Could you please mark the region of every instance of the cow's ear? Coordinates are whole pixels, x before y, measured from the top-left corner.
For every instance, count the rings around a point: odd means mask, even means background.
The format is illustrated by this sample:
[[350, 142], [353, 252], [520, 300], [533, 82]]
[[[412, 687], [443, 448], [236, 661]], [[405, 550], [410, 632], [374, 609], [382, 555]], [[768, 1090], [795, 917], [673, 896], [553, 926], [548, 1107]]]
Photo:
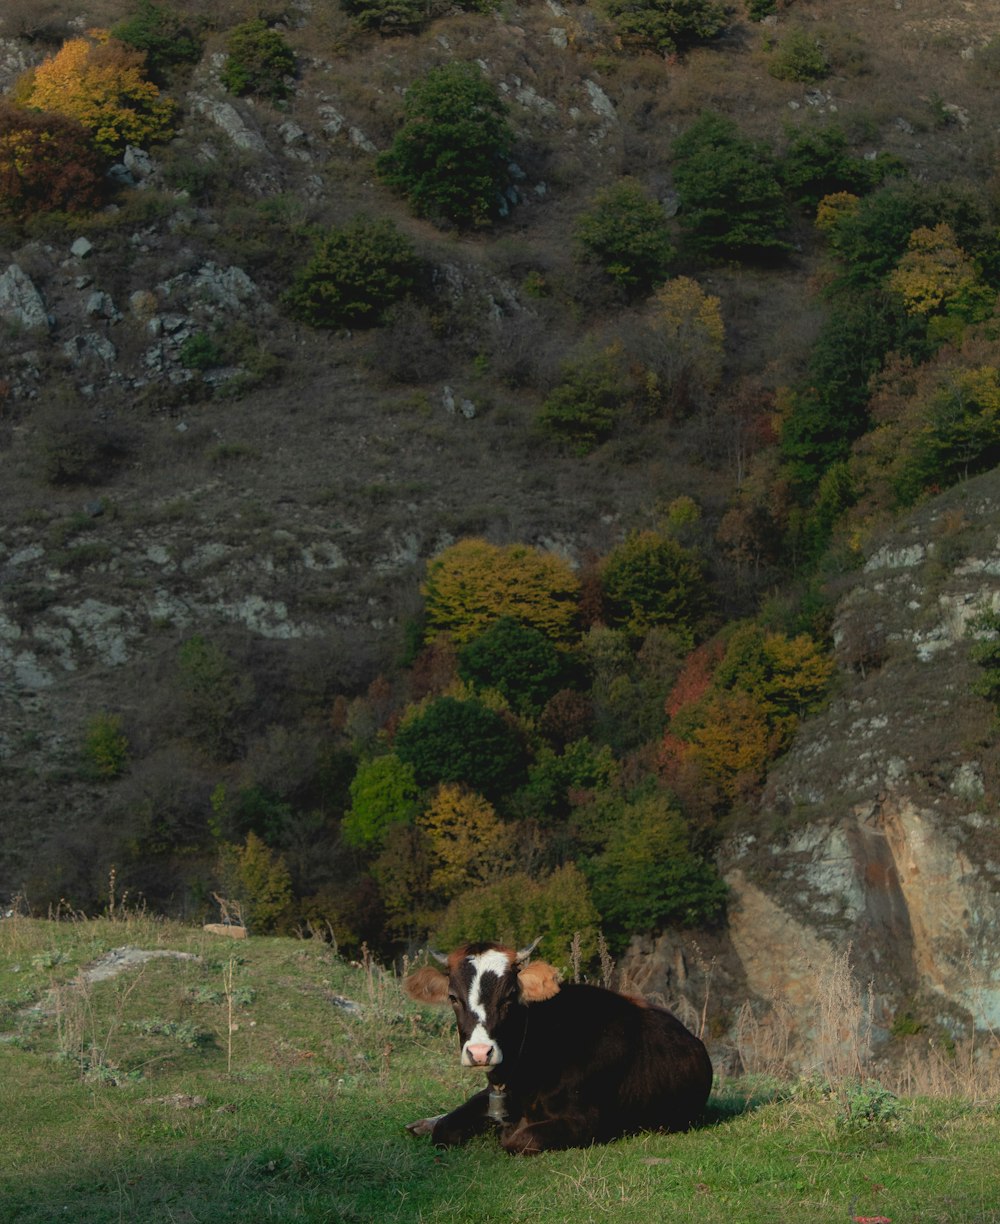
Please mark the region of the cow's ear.
[[420, 1003], [443, 1005], [448, 1001], [449, 975], [431, 966], [423, 966], [407, 977], [404, 982], [404, 988], [411, 998]]
[[525, 1003], [533, 1003], [543, 1001], [554, 996], [559, 991], [559, 974], [555, 967], [543, 961], [535, 961], [521, 968], [518, 975], [521, 1001]]

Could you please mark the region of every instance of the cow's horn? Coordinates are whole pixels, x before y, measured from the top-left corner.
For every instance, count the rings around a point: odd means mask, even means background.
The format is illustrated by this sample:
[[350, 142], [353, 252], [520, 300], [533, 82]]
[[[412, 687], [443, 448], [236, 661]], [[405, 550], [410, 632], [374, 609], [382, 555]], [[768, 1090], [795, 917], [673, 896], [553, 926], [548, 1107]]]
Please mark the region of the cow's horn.
[[528, 946], [524, 949], [517, 952], [517, 962], [523, 962], [528, 958], [538, 945], [541, 942], [542, 936], [539, 936]]
[[441, 953], [434, 949], [428, 948], [429, 954], [439, 963], [446, 966], [448, 963], [448, 958], [446, 954]]

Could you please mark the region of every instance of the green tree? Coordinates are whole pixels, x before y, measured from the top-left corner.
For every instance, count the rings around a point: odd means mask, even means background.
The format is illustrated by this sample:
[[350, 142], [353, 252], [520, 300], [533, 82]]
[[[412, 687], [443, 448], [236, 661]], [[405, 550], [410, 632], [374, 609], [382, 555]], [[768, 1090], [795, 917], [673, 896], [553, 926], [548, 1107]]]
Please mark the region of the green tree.
[[660, 931], [666, 927], [690, 927], [714, 923], [720, 918], [727, 890], [714, 866], [693, 850], [689, 830], [683, 818], [664, 794], [654, 793], [620, 805], [609, 814], [608, 835], [604, 849], [585, 864], [594, 902], [602, 917], [604, 927], [618, 946], [623, 946], [632, 934]]
[[568, 677], [568, 663], [565, 655], [541, 632], [510, 617], [503, 617], [495, 621], [458, 652], [458, 673], [465, 681], [479, 688], [495, 689], [506, 698], [514, 709], [522, 713], [538, 713], [552, 695], [564, 685]]
[[224, 758], [233, 756], [242, 738], [241, 719], [254, 699], [255, 689], [251, 677], [241, 672], [223, 648], [196, 634], [181, 645], [178, 658], [177, 684], [181, 701], [181, 714], [184, 733], [193, 741], [211, 754]]
[[523, 544], [495, 545], [483, 539], [469, 538], [452, 545], [429, 562], [423, 588], [428, 640], [444, 632], [460, 647], [473, 639], [499, 619], [508, 618], [535, 629], [556, 643], [569, 643], [577, 634], [579, 581], [568, 563], [553, 553]]
[[331, 231], [318, 240], [312, 257], [297, 273], [284, 299], [294, 315], [313, 326], [335, 328], [376, 326], [383, 321], [387, 310], [415, 289], [418, 264], [412, 244], [390, 219], [371, 218], [359, 215], [346, 225]]
[[611, 624], [623, 626], [634, 636], [641, 636], [654, 626], [665, 626], [673, 630], [688, 647], [692, 646], [710, 605], [708, 587], [703, 563], [696, 553], [683, 547], [674, 537], [651, 531], [632, 532], [605, 560], [601, 574], [602, 589]]
[[669, 264], [674, 252], [664, 211], [636, 180], [627, 178], [598, 192], [587, 210], [577, 220], [574, 231], [577, 242], [586, 257], [595, 261], [611, 281], [629, 298], [645, 294], [654, 285], [665, 279]]
[[970, 629], [977, 635], [977, 639], [971, 650], [971, 658], [982, 668], [982, 673], [972, 685], [973, 692], [992, 703], [1000, 717], [1000, 613], [993, 611], [985, 611], [971, 622]]
[[284, 100], [292, 91], [291, 79], [295, 76], [297, 68], [294, 52], [279, 32], [270, 28], [262, 18], [257, 18], [232, 28], [226, 43], [227, 59], [221, 74], [222, 83], [229, 92], [239, 96], [251, 94], [276, 102]]
[[443, 696], [405, 718], [395, 737], [394, 750], [399, 759], [412, 766], [418, 785], [425, 787], [443, 782], [461, 783], [482, 795], [493, 798], [515, 789], [524, 778], [526, 763], [525, 749], [519, 733], [508, 721], [476, 699], [462, 701]]
[[428, 21], [429, 7], [425, 0], [341, 0], [342, 9], [364, 30], [375, 30], [384, 35], [414, 31], [418, 30]]
[[377, 158], [377, 173], [388, 185], [407, 198], [417, 215], [462, 226], [486, 224], [500, 213], [507, 179], [507, 162], [513, 141], [504, 103], [476, 65], [455, 61], [429, 71], [406, 91], [404, 122], [391, 147]]
[[781, 40], [771, 55], [768, 70], [769, 74], [777, 79], [794, 81], [803, 83], [814, 82], [824, 79], [830, 73], [830, 62], [820, 39], [801, 27], [793, 27]]
[[362, 847], [382, 846], [391, 825], [412, 823], [418, 813], [421, 793], [411, 764], [390, 753], [361, 762], [349, 788], [350, 804], [341, 826], [343, 837], [351, 846]]
[[726, 6], [711, 0], [603, 0], [603, 7], [624, 45], [638, 49], [650, 49], [662, 55], [669, 55], [685, 49], [695, 43], [713, 38], [726, 28], [728, 17]]
[[124, 721], [121, 715], [102, 712], [93, 717], [88, 724], [84, 746], [85, 758], [89, 770], [100, 780], [111, 780], [122, 775], [127, 767], [129, 759], [129, 741], [123, 729]]
[[189, 22], [177, 12], [153, 3], [149, 0], [140, 0], [137, 10], [114, 26], [111, 31], [113, 37], [145, 54], [147, 71], [159, 80], [172, 68], [180, 64], [198, 62], [202, 52], [201, 40]]
[[852, 154], [844, 130], [837, 125], [829, 124], [821, 127], [811, 126], [800, 128], [791, 135], [785, 152], [777, 165], [779, 177], [791, 197], [799, 206], [815, 212], [824, 197], [846, 192], [859, 197], [872, 189], [897, 164], [890, 159], [882, 156], [870, 161]]
[[731, 119], [706, 111], [673, 143], [674, 182], [682, 203], [678, 221], [686, 232], [688, 245], [697, 254], [713, 257], [745, 259], [779, 256], [790, 250], [786, 235], [790, 217], [779, 180], [776, 160], [767, 144], [744, 137]]
[[574, 453], [581, 456], [587, 454], [611, 436], [628, 397], [630, 389], [619, 346], [612, 346], [599, 350], [587, 349], [578, 357], [563, 364], [559, 381], [546, 398], [538, 414], [538, 424], [543, 431], [568, 444]]

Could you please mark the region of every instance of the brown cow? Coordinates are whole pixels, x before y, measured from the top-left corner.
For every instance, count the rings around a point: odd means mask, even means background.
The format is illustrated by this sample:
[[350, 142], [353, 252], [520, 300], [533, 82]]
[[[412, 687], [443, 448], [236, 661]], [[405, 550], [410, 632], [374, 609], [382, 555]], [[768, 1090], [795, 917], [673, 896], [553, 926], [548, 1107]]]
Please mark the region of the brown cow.
[[476, 943], [458, 949], [447, 958], [448, 972], [425, 966], [405, 981], [407, 992], [418, 1001], [452, 1006], [457, 1019], [463, 1066], [487, 1068], [488, 1087], [448, 1114], [416, 1121], [407, 1127], [415, 1134], [430, 1134], [435, 1145], [453, 1146], [496, 1126], [501, 1144], [508, 1152], [530, 1154], [550, 1149], [592, 1145], [644, 1130], [687, 1128], [703, 1110], [712, 1085], [712, 1067], [704, 1044], [668, 1011], [593, 985], [560, 984], [556, 969], [543, 962], [527, 962], [527, 954], [492, 943]]

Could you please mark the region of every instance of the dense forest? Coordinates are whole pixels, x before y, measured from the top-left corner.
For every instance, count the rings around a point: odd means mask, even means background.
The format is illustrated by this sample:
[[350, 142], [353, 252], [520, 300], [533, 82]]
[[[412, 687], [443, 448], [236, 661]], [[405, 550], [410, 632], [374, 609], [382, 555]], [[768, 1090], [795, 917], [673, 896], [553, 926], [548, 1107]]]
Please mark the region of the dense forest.
[[[721, 838], [754, 824], [767, 773], [836, 682], [830, 625], [838, 592], [873, 538], [901, 512], [1000, 462], [1000, 185], [996, 108], [1000, 47], [984, 3], [950, 24], [915, 4], [901, 12], [808, 0], [593, 0], [592, 4], [330, 0], [270, 5], [104, 0], [86, 8], [8, 0], [3, 19], [6, 91], [0, 101], [0, 241], [6, 249], [0, 428], [9, 471], [2, 599], [6, 667], [75, 586], [117, 598], [116, 531], [184, 530], [199, 481], [229, 483], [209, 508], [222, 535], [239, 501], [246, 590], [255, 565], [286, 574], [285, 599], [313, 623], [337, 623], [342, 658], [333, 666], [315, 634], [256, 634], [207, 615], [151, 614], [143, 647], [73, 683], [61, 712], [56, 684], [41, 725], [4, 727], [4, 889], [34, 907], [98, 908], [126, 889], [158, 910], [217, 917], [219, 899], [253, 931], [300, 929], [389, 955], [428, 939], [535, 938], [558, 957], [577, 933], [581, 957], [642, 932], [724, 925], [727, 893], [714, 859]], [[377, 622], [300, 583], [296, 541], [276, 552], [272, 511], [246, 510], [256, 464], [283, 463], [278, 483], [293, 489], [299, 456], [278, 459], [288, 430], [305, 453], [325, 448], [314, 387], [332, 377], [358, 437], [393, 425], [413, 470], [362, 482], [342, 457], [310, 509], [361, 534], [393, 504], [423, 528], [404, 570], [355, 564], [352, 599], [390, 601]], [[166, 290], [213, 262], [246, 280], [237, 308], [198, 312]], [[862, 626], [840, 653], [858, 671], [879, 668], [885, 642]], [[59, 316], [71, 291], [88, 294], [89, 331], [72, 338]], [[221, 423], [244, 410], [266, 443], [227, 442]], [[525, 487], [561, 510], [558, 524], [517, 504]], [[51, 317], [25, 318], [26, 280]], [[461, 514], [432, 503], [446, 485], [462, 503]], [[16, 705], [32, 687], [22, 677], [6, 685]], [[501, 497], [508, 466], [528, 482]], [[459, 444], [443, 435], [441, 420], [468, 428]], [[159, 427], [186, 432], [162, 451]]]

